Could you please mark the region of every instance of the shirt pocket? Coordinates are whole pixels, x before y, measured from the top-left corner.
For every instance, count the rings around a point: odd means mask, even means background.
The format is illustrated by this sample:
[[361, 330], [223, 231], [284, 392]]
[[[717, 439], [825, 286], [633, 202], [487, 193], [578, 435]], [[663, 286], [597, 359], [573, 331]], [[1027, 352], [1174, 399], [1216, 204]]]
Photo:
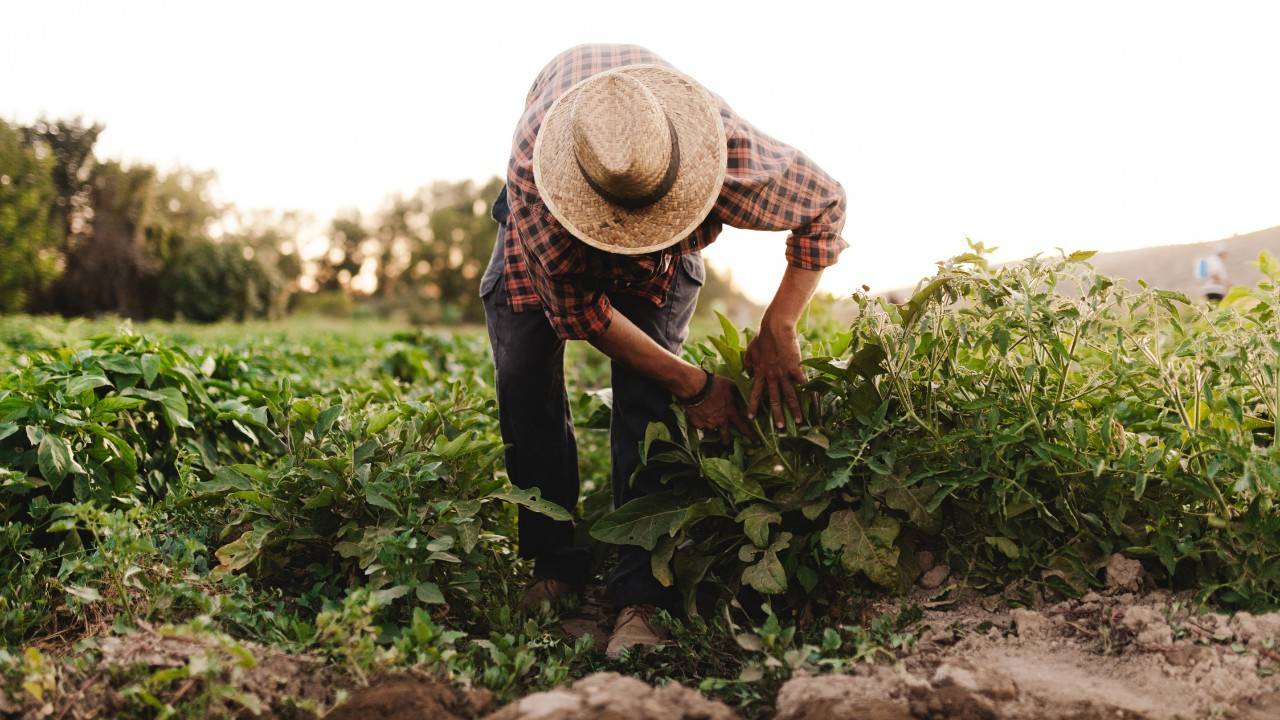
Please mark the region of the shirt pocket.
[[686, 277], [698, 286], [702, 286], [705, 281], [705, 269], [703, 259], [700, 252], [690, 252], [679, 257], [680, 271], [684, 273]]

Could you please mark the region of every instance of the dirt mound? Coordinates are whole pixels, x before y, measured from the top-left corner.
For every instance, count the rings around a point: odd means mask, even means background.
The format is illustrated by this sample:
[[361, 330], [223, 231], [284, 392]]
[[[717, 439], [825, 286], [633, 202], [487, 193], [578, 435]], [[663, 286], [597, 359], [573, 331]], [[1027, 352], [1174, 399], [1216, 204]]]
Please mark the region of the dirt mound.
[[[1141, 596], [1122, 592], [1109, 596], [1094, 594], [1040, 609], [987, 610], [972, 598], [949, 608], [933, 608], [911, 629], [920, 640], [892, 667], [863, 667], [846, 676], [797, 676], [783, 686], [777, 698], [777, 720], [816, 720], [823, 718], [1038, 720], [1169, 720], [1207, 717], [1280, 718], [1280, 652], [1280, 612], [1268, 615], [1193, 613], [1165, 592]], [[1138, 587], [1141, 579], [1126, 563], [1112, 562], [1115, 591]]]
[[448, 681], [415, 674], [386, 675], [367, 687], [352, 693], [345, 701], [326, 716], [325, 720], [448, 720], [477, 717], [491, 705], [491, 697], [488, 693], [462, 690], [452, 685]]
[[639, 680], [614, 673], [595, 673], [567, 687], [528, 696], [505, 707], [490, 716], [485, 720], [728, 720], [737, 717], [727, 706], [704, 697], [692, 690], [676, 684], [654, 688]]

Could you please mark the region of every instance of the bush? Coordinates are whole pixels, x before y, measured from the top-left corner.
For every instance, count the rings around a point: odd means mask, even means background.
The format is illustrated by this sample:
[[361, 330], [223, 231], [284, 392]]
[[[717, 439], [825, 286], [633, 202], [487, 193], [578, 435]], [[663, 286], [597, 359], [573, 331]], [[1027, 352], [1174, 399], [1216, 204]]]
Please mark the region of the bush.
[[[768, 422], [756, 422], [761, 441], [753, 446], [738, 438], [729, 451], [685, 426], [652, 425], [644, 443], [645, 472], [661, 473], [671, 490], [629, 503], [597, 523], [591, 532], [601, 540], [651, 547], [655, 576], [680, 588], [691, 611], [700, 588], [724, 603], [746, 587], [782, 606], [837, 603], [863, 579], [886, 588], [902, 589], [918, 575], [912, 552], [921, 546], [938, 550], [977, 587], [1042, 587], [1077, 595], [1097, 583], [1095, 574], [1113, 551], [1139, 556], [1165, 585], [1193, 589], [1226, 604], [1261, 607], [1280, 602], [1280, 571], [1260, 549], [1280, 542], [1280, 520], [1270, 508], [1280, 487], [1280, 454], [1274, 442], [1280, 355], [1276, 264], [1265, 256], [1261, 262], [1271, 280], [1210, 312], [1178, 294], [1149, 288], [1131, 292], [1080, 265], [1088, 253], [991, 269], [979, 253], [957, 257], [902, 308], [859, 295], [860, 314], [849, 334], [824, 334], [813, 354], [806, 412], [813, 425], [776, 431]], [[742, 367], [743, 336], [726, 321], [721, 335], [692, 350], [704, 363], [749, 389]]]

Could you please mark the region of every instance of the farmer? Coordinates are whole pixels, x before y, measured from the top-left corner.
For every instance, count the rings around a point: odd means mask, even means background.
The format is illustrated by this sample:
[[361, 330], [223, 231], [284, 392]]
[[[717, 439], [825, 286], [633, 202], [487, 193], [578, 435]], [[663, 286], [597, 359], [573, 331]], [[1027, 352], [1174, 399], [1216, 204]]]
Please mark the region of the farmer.
[[[723, 225], [764, 230], [791, 230], [786, 249], [788, 267], [745, 357], [754, 383], [745, 407], [748, 418], [763, 408], [781, 426], [785, 408], [801, 419], [795, 384], [804, 380], [795, 326], [824, 269], [847, 247], [840, 235], [846, 210], [843, 188], [804, 154], [758, 131], [707, 90], [646, 49], [629, 45], [582, 45], [559, 54], [535, 79], [514, 135], [505, 188], [493, 207], [499, 237], [480, 288], [496, 369], [496, 384], [507, 471], [515, 486], [540, 489], [543, 497], [572, 511], [578, 500], [579, 478], [574, 431], [564, 384], [563, 357], [566, 340], [586, 340], [612, 359], [611, 480], [615, 507], [660, 488], [656, 478], [632, 477], [639, 463], [639, 446], [650, 422], [672, 419], [671, 401], [679, 402], [694, 427], [718, 433], [727, 442], [731, 429], [749, 433], [732, 383], [678, 357], [705, 273], [699, 251], [716, 239]], [[520, 509], [519, 551], [534, 562], [534, 577], [522, 596], [523, 607], [557, 602], [581, 591], [589, 577], [590, 549], [574, 545], [573, 525]], [[663, 639], [649, 618], [657, 607], [673, 608], [671, 591], [653, 579], [648, 551], [624, 545], [607, 589], [618, 618], [606, 652], [615, 657], [626, 647], [659, 645]]]
[[1203, 295], [1210, 304], [1215, 304], [1221, 301], [1224, 297], [1229, 284], [1225, 262], [1227, 255], [1227, 250], [1225, 244], [1219, 244], [1214, 249], [1213, 254], [1202, 257], [1197, 261], [1196, 276], [1201, 283], [1201, 291]]

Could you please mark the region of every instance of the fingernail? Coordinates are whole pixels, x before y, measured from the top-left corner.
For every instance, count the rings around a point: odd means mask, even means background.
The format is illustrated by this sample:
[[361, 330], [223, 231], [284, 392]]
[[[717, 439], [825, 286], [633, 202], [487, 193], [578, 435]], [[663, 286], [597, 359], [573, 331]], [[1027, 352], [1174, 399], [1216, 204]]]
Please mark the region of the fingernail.
[[747, 419], [753, 419], [755, 418], [755, 414], [753, 413], [748, 413], [747, 417], [749, 418]]

